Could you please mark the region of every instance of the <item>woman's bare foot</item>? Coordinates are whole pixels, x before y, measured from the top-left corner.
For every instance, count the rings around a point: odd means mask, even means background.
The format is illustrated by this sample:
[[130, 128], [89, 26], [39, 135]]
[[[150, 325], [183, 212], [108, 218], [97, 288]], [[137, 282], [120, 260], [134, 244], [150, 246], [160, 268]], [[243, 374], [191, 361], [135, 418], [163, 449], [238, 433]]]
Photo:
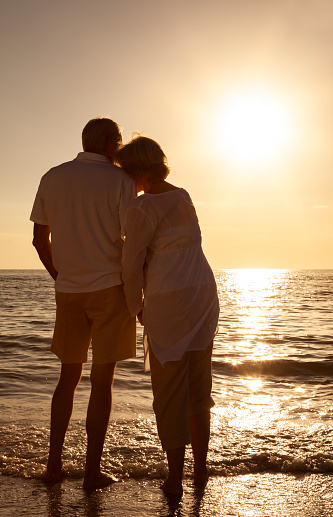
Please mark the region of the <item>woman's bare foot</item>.
[[183, 483], [179, 482], [172, 481], [168, 478], [160, 487], [166, 495], [174, 496], [178, 496], [181, 497], [183, 493], [183, 489], [182, 484]]
[[104, 488], [114, 483], [118, 483], [118, 479], [114, 476], [102, 473], [98, 473], [100, 474], [96, 477], [97, 478], [84, 480], [83, 487], [86, 491], [92, 491], [97, 489]]
[[63, 480], [64, 475], [64, 471], [62, 465], [62, 463], [55, 465], [48, 464], [46, 473], [43, 478], [43, 481], [47, 484], [55, 484]]

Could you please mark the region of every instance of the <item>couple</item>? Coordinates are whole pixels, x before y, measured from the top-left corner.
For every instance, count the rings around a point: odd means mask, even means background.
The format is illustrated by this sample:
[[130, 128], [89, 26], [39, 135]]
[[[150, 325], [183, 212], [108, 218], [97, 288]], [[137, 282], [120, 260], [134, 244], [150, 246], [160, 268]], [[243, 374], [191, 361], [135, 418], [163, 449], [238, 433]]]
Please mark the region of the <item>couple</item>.
[[[92, 341], [91, 390], [86, 421], [87, 445], [84, 487], [88, 491], [103, 487], [117, 481], [113, 476], [101, 472], [100, 465], [112, 404], [112, 385], [117, 361], [136, 356], [136, 316], [144, 326], [145, 370], [150, 368], [158, 433], [168, 461], [169, 475], [162, 488], [166, 494], [181, 495], [185, 445], [191, 443], [194, 457], [194, 484], [203, 485], [207, 478], [206, 461], [210, 430], [210, 409], [214, 404], [211, 397], [211, 361], [213, 338], [216, 330], [219, 310], [215, 279], [201, 249], [201, 235], [194, 207], [187, 192], [165, 181], [169, 173], [166, 156], [154, 140], [139, 136], [123, 146], [119, 125], [107, 118], [97, 118], [88, 122], [82, 133], [83, 150], [74, 160], [53, 168], [42, 177], [30, 217], [34, 224], [33, 243], [44, 266], [55, 281], [56, 301], [56, 320], [51, 349], [61, 361], [60, 377], [52, 399], [50, 446], [45, 482], [51, 483], [61, 480], [63, 473], [61, 455], [65, 436], [71, 417], [75, 392]], [[144, 195], [135, 197], [142, 190]]]

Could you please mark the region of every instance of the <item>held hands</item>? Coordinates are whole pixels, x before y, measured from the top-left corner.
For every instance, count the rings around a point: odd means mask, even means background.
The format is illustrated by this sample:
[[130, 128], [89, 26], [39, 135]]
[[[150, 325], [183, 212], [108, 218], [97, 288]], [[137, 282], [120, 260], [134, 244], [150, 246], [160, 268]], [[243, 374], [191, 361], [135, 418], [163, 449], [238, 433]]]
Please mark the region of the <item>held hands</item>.
[[141, 309], [137, 315], [137, 318], [139, 322], [142, 326], [144, 325], [143, 322], [143, 310]]

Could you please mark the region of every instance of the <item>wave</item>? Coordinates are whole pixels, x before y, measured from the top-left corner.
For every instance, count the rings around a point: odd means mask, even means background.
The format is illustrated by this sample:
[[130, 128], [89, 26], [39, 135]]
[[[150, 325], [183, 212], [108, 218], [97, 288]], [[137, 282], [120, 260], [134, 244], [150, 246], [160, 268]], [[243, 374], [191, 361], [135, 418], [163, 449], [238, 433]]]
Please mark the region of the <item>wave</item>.
[[[333, 455], [319, 455], [305, 458], [296, 456], [283, 458], [261, 456], [241, 459], [230, 462], [227, 461], [219, 465], [212, 465], [208, 463], [208, 474], [211, 476], [225, 477], [250, 474], [277, 473], [300, 474], [333, 474]], [[116, 475], [120, 479], [142, 479], [146, 478], [151, 479], [164, 479], [167, 475], [167, 464], [165, 459], [161, 459], [157, 461], [147, 459], [140, 461], [137, 459], [128, 460], [122, 465], [113, 466], [109, 471]], [[4, 456], [0, 455], [0, 471], [3, 476], [18, 477], [25, 479], [42, 479], [45, 473], [47, 457], [45, 454], [43, 465], [32, 461], [25, 461], [25, 463], [20, 465], [10, 465], [4, 466], [5, 463]], [[84, 463], [80, 464], [74, 461], [64, 462], [64, 473], [66, 477], [73, 478], [83, 478], [84, 474]], [[192, 477], [191, 469], [185, 466], [184, 473], [184, 478]]]
[[[102, 468], [107, 472], [112, 472], [120, 478], [164, 478], [167, 472], [167, 462], [160, 445], [154, 423], [150, 420], [135, 420], [131, 421], [118, 421], [107, 437], [104, 450]], [[310, 473], [333, 473], [333, 453], [320, 451], [320, 444], [312, 443], [311, 450], [304, 452], [300, 443], [294, 442], [295, 450], [281, 453], [275, 450], [260, 452], [240, 453], [237, 444], [233, 445], [233, 454], [230, 450], [223, 458], [225, 451], [223, 445], [218, 452], [212, 447], [209, 452], [208, 461], [208, 468], [210, 476], [232, 476], [259, 473], [289, 473], [293, 474]], [[24, 478], [41, 479], [46, 469], [49, 433], [47, 428], [35, 426], [12, 425], [0, 428], [0, 435], [2, 446], [2, 454], [0, 454], [0, 475]], [[84, 474], [86, 441], [84, 431], [84, 421], [73, 425], [67, 436], [63, 454], [65, 474], [69, 477], [80, 479]], [[193, 468], [192, 456], [189, 452], [186, 456], [184, 474], [185, 478], [191, 476]], [[243, 446], [247, 437], [243, 436], [244, 441]]]
[[333, 473], [333, 455], [319, 453], [302, 456], [294, 455], [277, 456], [264, 453], [245, 458], [241, 458], [234, 460], [222, 462], [221, 464], [210, 466], [209, 471], [211, 475], [222, 476], [239, 475], [261, 473], [269, 472], [297, 474], [306, 473]]
[[[306, 456], [275, 456], [264, 454], [230, 460], [226, 460], [218, 464], [208, 461], [208, 472], [210, 476], [232, 476], [249, 474], [268, 473], [311, 474], [333, 473], [333, 455], [319, 453]], [[131, 478], [135, 479], [142, 478], [148, 478], [153, 479], [166, 477], [167, 471], [167, 463], [165, 458], [149, 458], [149, 451], [145, 450], [139, 455], [134, 452], [125, 459], [120, 460], [117, 454], [117, 465], [113, 464], [108, 470], [121, 479]], [[45, 473], [47, 458], [46, 451], [41, 458], [27, 458], [22, 461], [9, 462], [7, 457], [0, 454], [0, 469], [1, 475], [31, 479], [41, 479]], [[84, 476], [84, 461], [78, 462], [74, 459], [64, 462], [64, 471], [66, 476], [72, 478], [79, 478]], [[191, 466], [185, 464], [184, 477], [191, 477]], [[140, 456], [145, 456], [143, 460]]]

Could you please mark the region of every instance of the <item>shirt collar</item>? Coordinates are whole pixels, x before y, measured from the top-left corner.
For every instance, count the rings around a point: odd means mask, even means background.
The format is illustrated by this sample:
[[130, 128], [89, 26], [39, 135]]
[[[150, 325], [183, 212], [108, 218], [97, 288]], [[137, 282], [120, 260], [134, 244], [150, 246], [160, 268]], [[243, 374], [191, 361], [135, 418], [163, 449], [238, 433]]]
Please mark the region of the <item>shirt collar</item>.
[[109, 159], [105, 156], [100, 154], [88, 152], [79, 152], [76, 158], [74, 159], [81, 161], [95, 161], [106, 162], [111, 163]]

